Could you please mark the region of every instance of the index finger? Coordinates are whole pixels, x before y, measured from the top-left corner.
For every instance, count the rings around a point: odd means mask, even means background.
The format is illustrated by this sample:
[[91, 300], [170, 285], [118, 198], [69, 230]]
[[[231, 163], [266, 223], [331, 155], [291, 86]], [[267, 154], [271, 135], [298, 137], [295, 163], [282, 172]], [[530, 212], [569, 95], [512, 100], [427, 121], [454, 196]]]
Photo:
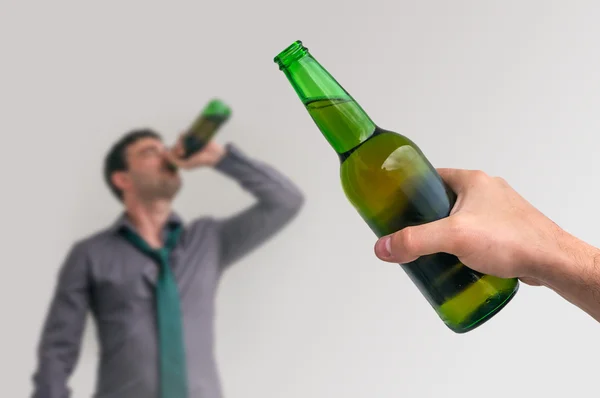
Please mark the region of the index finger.
[[437, 168], [436, 170], [441, 177], [450, 187], [458, 195], [464, 188], [466, 184], [468, 174], [472, 171], [469, 170], [450, 168]]

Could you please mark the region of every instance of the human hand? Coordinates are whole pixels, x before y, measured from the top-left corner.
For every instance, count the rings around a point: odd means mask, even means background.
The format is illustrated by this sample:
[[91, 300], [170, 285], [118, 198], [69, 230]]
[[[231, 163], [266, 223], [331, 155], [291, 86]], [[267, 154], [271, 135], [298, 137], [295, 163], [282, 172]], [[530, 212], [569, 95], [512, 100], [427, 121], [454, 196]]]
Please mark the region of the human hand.
[[184, 158], [185, 151], [183, 141], [183, 133], [177, 141], [173, 148], [172, 148], [166, 152], [167, 159], [173, 164], [182, 169], [190, 169], [207, 166], [213, 167], [222, 159], [226, 152], [225, 148], [223, 146], [212, 140], [205, 144], [201, 150], [193, 154], [188, 158]]
[[572, 237], [523, 198], [502, 179], [497, 177], [491, 177], [480, 171], [453, 169], [437, 169], [441, 176], [458, 196], [449, 217], [421, 225], [408, 227], [378, 240], [375, 246], [375, 253], [383, 261], [398, 263], [408, 263], [423, 255], [444, 252], [456, 255], [462, 263], [480, 272], [500, 277], [517, 277], [526, 283], [534, 285], [543, 285], [545, 272], [552, 272], [547, 268], [558, 263], [557, 259], [567, 256], [564, 247]]

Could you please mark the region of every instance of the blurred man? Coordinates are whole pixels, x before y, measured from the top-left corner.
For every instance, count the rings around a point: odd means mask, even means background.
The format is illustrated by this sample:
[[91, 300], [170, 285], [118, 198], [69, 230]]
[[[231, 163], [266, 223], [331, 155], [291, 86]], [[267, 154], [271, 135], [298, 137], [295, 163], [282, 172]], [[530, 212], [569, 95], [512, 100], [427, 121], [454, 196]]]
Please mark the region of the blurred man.
[[[66, 383], [77, 362], [86, 315], [89, 309], [97, 326], [100, 349], [96, 398], [220, 398], [221, 390], [213, 349], [213, 321], [215, 296], [219, 279], [225, 269], [273, 236], [294, 218], [303, 204], [303, 195], [293, 183], [272, 168], [247, 157], [232, 145], [224, 147], [212, 141], [201, 151], [185, 161], [181, 159], [182, 140], [171, 150], [167, 150], [157, 132], [147, 129], [129, 132], [113, 146], [105, 160], [104, 176], [108, 186], [124, 207], [122, 214], [111, 226], [74, 244], [61, 268], [55, 292], [45, 323], [39, 346], [39, 363], [34, 378], [34, 398], [65, 398], [71, 396]], [[254, 205], [228, 218], [201, 217], [186, 225], [172, 209], [172, 202], [181, 187], [180, 175], [174, 165], [187, 170], [207, 166], [235, 180], [258, 200]]]

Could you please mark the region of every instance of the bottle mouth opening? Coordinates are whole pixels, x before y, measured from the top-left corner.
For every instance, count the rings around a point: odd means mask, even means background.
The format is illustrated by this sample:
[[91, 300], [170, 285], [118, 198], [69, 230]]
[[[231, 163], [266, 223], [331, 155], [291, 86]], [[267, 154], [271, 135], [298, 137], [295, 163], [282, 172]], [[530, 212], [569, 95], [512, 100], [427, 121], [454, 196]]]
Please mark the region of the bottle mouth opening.
[[295, 61], [299, 59], [308, 53], [308, 48], [304, 47], [301, 41], [297, 40], [282, 51], [274, 58], [274, 62], [278, 64], [280, 70], [289, 66]]
[[209, 102], [205, 107], [201, 113], [205, 116], [223, 116], [228, 117], [231, 113], [231, 108], [223, 101], [218, 98], [212, 98]]

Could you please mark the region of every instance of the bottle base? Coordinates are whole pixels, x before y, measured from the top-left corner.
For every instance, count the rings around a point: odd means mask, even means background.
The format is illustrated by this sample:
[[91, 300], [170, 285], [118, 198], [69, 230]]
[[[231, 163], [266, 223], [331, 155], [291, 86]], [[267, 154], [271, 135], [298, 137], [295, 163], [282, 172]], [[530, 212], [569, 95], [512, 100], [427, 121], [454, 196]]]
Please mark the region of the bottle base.
[[502, 292], [490, 298], [485, 304], [481, 306], [467, 319], [459, 324], [453, 324], [450, 322], [445, 322], [446, 326], [454, 332], [458, 334], [463, 334], [473, 330], [484, 324], [492, 318], [510, 302], [515, 296], [519, 289], [520, 284], [517, 280], [514, 288], [508, 295], [506, 292]]

